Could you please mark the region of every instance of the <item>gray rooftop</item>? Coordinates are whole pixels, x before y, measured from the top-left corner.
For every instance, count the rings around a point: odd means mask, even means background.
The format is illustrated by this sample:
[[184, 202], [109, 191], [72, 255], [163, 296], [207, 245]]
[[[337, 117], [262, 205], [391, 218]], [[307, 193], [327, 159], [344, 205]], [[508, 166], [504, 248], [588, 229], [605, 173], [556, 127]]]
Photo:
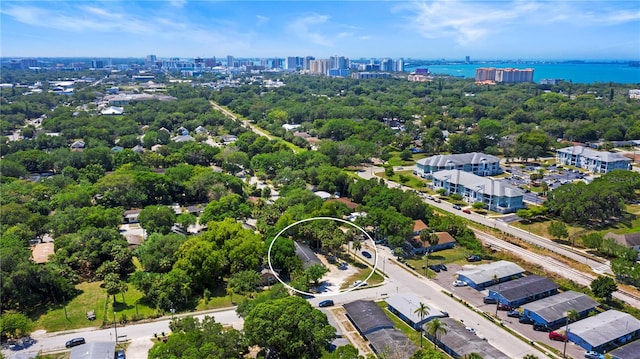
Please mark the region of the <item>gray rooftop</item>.
[[520, 274], [524, 272], [524, 269], [514, 263], [503, 260], [481, 265], [474, 266], [475, 268], [455, 272], [459, 275], [463, 275], [478, 284], [492, 281], [496, 275], [499, 278], [504, 278]]
[[81, 345], [71, 348], [70, 359], [113, 359], [115, 354], [115, 342], [88, 342], [85, 344]]
[[585, 294], [573, 291], [567, 291], [549, 297], [538, 300], [534, 302], [523, 305], [522, 308], [536, 313], [548, 322], [554, 322], [563, 318], [567, 315], [565, 313], [570, 310], [575, 310], [579, 313], [595, 308], [598, 304], [597, 302]]
[[301, 259], [303, 266], [305, 269], [315, 264], [323, 265], [324, 266], [322, 262], [315, 253], [307, 244], [294, 241], [295, 251], [297, 256]]
[[634, 332], [640, 330], [640, 321], [629, 314], [613, 310], [609, 310], [592, 317], [585, 318], [570, 325], [570, 332], [578, 336], [590, 344], [594, 347], [602, 345]]
[[[418, 324], [421, 320], [420, 316], [415, 312], [421, 302], [427, 304], [426, 300], [419, 298], [412, 293], [400, 293], [402, 294], [397, 294], [390, 297], [385, 300], [387, 304], [393, 308], [413, 322]], [[427, 315], [423, 318], [426, 319], [433, 317], [444, 317], [443, 313], [430, 307]]]
[[432, 175], [434, 179], [466, 187], [477, 191], [480, 193], [493, 196], [510, 197], [524, 196], [524, 192], [520, 189], [507, 183], [507, 182], [486, 177], [478, 176], [474, 174], [460, 170], [444, 170], [433, 173]]
[[496, 292], [500, 294], [510, 302], [527, 298], [559, 288], [559, 286], [548, 278], [535, 275], [529, 275], [531, 276], [526, 276], [519, 279], [487, 287], [488, 290]]
[[640, 359], [640, 340], [636, 340], [617, 349], [613, 350], [608, 353], [614, 358], [625, 359]]
[[419, 348], [414, 344], [408, 338], [402, 331], [395, 329], [381, 329], [367, 335], [367, 338], [375, 352], [380, 354], [387, 353], [393, 358], [406, 359], [410, 358]]
[[486, 359], [506, 359], [510, 357], [493, 346], [476, 335], [466, 330], [465, 325], [452, 318], [444, 318], [439, 320], [446, 325], [447, 333], [442, 335], [439, 339], [445, 345], [453, 350], [459, 355], [464, 356], [473, 353], [477, 353]]
[[384, 312], [375, 302], [371, 301], [358, 300], [353, 302], [343, 305], [349, 317], [361, 333], [368, 337], [369, 333], [380, 329], [387, 328], [391, 329], [394, 328], [393, 322], [390, 320]]
[[606, 151], [599, 151], [583, 146], [573, 146], [560, 149], [556, 151], [573, 155], [579, 155], [586, 158], [594, 160], [598, 159], [604, 162], [609, 162], [626, 161], [630, 162], [632, 160], [618, 153], [614, 153]]
[[446, 155], [437, 155], [421, 159], [417, 161], [417, 164], [435, 167], [444, 167], [448, 165], [455, 165], [455, 166], [467, 164], [479, 164], [484, 162], [491, 163], [500, 162], [499, 158], [495, 156], [482, 153], [472, 152], [474, 153], [469, 153]]

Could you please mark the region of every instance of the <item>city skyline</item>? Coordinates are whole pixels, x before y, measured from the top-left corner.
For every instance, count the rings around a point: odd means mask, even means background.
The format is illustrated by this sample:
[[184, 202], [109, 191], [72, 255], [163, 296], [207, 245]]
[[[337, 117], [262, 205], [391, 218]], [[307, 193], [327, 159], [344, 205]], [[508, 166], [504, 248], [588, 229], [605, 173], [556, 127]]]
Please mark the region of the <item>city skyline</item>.
[[575, 1], [553, 2], [518, 1], [427, 1], [417, 2], [395, 1], [183, 1], [3, 1], [0, 7], [1, 57], [143, 57], [151, 53], [161, 57], [263, 57], [312, 56], [323, 59], [337, 54], [354, 59], [375, 57], [462, 60], [467, 56], [477, 59], [561, 60], [566, 59], [613, 60], [640, 60], [640, 5], [634, 1]]

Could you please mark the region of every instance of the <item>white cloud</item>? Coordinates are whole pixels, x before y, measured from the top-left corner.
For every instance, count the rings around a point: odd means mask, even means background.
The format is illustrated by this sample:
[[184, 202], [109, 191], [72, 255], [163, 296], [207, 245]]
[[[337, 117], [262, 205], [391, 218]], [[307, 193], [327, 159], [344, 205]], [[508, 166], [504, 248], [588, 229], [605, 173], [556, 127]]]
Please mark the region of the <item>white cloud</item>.
[[185, 0], [170, 0], [169, 2], [171, 6], [172, 6], [180, 8], [184, 7], [184, 5], [188, 2]]
[[260, 15], [256, 15], [257, 21], [256, 25], [259, 26], [266, 24], [270, 19], [269, 17], [264, 16]]
[[329, 47], [333, 45], [333, 42], [329, 39], [326, 36], [316, 29], [311, 29], [319, 25], [325, 24], [329, 19], [327, 15], [312, 14], [297, 19], [288, 25], [289, 30], [298, 36], [315, 44]]

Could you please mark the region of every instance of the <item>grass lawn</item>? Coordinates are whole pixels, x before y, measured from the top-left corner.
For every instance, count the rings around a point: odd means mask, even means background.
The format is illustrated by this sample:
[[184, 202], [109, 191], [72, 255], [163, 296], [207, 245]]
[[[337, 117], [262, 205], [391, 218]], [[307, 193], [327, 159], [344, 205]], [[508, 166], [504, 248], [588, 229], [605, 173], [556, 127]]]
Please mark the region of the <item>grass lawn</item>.
[[234, 293], [232, 298], [226, 294], [226, 290], [223, 288], [219, 288], [213, 292], [211, 297], [207, 301], [203, 298], [200, 299], [196, 307], [196, 310], [203, 310], [223, 308], [232, 306], [243, 301], [246, 297], [245, 295]]
[[[466, 257], [474, 253], [470, 253], [467, 249], [460, 247], [431, 253], [429, 257], [429, 265], [455, 263], [466, 264]], [[424, 273], [423, 265], [425, 267], [427, 262], [425, 256], [413, 258], [405, 260], [409, 263], [420, 273]], [[427, 276], [430, 278], [436, 275], [432, 270], [428, 269], [427, 268]], [[483, 262], [476, 262], [481, 264]]]
[[374, 174], [386, 180], [390, 180], [403, 185], [422, 192], [427, 191], [426, 182], [413, 174], [411, 170], [404, 170], [402, 171], [395, 171], [393, 176], [390, 177], [386, 176], [385, 172], [377, 172]]
[[[350, 287], [355, 280], [365, 280], [371, 272], [372, 268], [360, 262], [351, 262], [351, 265], [359, 269], [358, 271], [352, 275], [348, 277], [342, 285], [340, 289], [346, 289]], [[383, 276], [380, 274], [379, 270], [376, 270], [367, 281], [368, 284], [371, 285], [382, 283], [384, 280]]]

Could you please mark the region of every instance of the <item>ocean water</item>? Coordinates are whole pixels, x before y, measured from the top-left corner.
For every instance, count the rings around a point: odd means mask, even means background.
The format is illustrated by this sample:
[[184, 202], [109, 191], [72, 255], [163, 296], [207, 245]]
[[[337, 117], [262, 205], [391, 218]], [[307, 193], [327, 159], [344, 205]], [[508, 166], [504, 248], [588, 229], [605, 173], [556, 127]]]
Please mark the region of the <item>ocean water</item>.
[[415, 66], [409, 65], [405, 66], [405, 71], [411, 72], [418, 68], [428, 68], [431, 73], [438, 74], [443, 74], [468, 78], [474, 78], [476, 69], [482, 67], [507, 68], [515, 68], [519, 69], [534, 68], [534, 82], [539, 83], [541, 79], [563, 79], [564, 81], [576, 83], [606, 83], [610, 82], [624, 84], [640, 84], [640, 67], [632, 67], [625, 63], [510, 63], [477, 63], [469, 64], [457, 64], [427, 65]]

